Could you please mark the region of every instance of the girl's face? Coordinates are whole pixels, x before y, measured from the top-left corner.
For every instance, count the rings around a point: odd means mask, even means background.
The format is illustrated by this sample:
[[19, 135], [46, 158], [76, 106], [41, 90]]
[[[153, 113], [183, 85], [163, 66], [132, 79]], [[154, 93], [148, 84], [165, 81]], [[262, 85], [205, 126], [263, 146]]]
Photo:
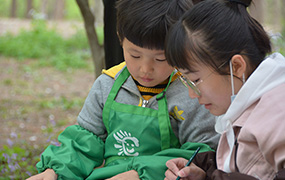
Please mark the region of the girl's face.
[[192, 99], [197, 98], [200, 104], [205, 106], [205, 108], [209, 110], [212, 115], [218, 116], [224, 114], [227, 110], [231, 103], [231, 87], [230, 76], [224, 76], [220, 75], [212, 69], [205, 65], [198, 64], [194, 67], [195, 71], [191, 72], [186, 69], [177, 69], [182, 73], [184, 77], [193, 82], [198, 84], [197, 86], [200, 91], [200, 96], [195, 93], [190, 87], [188, 87], [189, 95]]
[[144, 48], [137, 46], [125, 38], [122, 44], [125, 61], [128, 69], [131, 75], [142, 85], [148, 87], [152, 87], [157, 85], [161, 83], [167, 79], [170, 75], [174, 69], [174, 68], [169, 65], [166, 60], [165, 55], [163, 50], [155, 50]]

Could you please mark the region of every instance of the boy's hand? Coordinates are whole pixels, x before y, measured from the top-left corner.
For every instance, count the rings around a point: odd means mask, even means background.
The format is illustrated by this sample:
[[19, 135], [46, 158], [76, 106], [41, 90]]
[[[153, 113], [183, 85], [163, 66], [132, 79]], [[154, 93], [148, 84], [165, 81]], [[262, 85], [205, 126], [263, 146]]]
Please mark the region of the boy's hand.
[[200, 168], [193, 163], [190, 164], [190, 166], [186, 167], [185, 166], [187, 163], [189, 161], [183, 158], [175, 158], [177, 159], [172, 159], [166, 162], [166, 167], [167, 165], [168, 169], [165, 173], [165, 180], [177, 180], [175, 179], [179, 176], [182, 178], [180, 179], [189, 180], [201, 180], [205, 179], [206, 175], [206, 173]]
[[112, 177], [113, 178], [105, 179], [108, 180], [131, 180], [129, 179], [134, 180], [140, 180], [139, 176], [137, 172], [138, 171], [132, 170], [125, 172]]
[[41, 173], [30, 177], [31, 178], [25, 179], [28, 180], [57, 180], [57, 175], [54, 171], [53, 169], [46, 169], [45, 171]]

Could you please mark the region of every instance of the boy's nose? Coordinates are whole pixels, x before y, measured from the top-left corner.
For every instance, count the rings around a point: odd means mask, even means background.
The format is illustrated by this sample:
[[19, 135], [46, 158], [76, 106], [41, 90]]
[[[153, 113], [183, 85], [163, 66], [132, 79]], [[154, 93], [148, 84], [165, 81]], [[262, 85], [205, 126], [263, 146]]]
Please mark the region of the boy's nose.
[[143, 63], [145, 64], [141, 65], [141, 71], [144, 73], [148, 73], [152, 71], [153, 71], [154, 67], [150, 64], [152, 63]]

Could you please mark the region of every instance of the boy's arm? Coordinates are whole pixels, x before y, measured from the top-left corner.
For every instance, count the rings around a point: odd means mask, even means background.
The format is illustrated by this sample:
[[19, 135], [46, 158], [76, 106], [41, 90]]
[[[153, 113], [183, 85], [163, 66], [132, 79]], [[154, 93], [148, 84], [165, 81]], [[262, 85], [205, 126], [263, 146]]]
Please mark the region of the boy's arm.
[[83, 107], [78, 117], [78, 122], [80, 126], [76, 125], [66, 128], [58, 139], [62, 143], [60, 147], [53, 146], [49, 146], [44, 152], [41, 157], [41, 161], [37, 165], [39, 172], [41, 172], [48, 168], [52, 168], [59, 176], [68, 179], [77, 179], [81, 176], [83, 178], [90, 174], [94, 167], [97, 167], [101, 165], [103, 161], [104, 144], [104, 140], [107, 134], [102, 119], [102, 112], [106, 98], [109, 93], [106, 86], [112, 86], [114, 80], [105, 75], [102, 75], [97, 78], [90, 91]]
[[39, 174], [33, 176], [25, 180], [57, 180], [57, 176], [53, 169], [46, 169], [45, 171]]
[[92, 132], [102, 139], [104, 142], [107, 135], [107, 134], [102, 115], [104, 106], [110, 91], [114, 83], [114, 79], [109, 76], [105, 74], [103, 74], [97, 78], [90, 91], [86, 99], [82, 109], [77, 119], [78, 124], [82, 127]]
[[58, 179], [82, 179], [86, 177], [91, 173], [94, 168], [99, 166], [103, 163], [104, 147], [104, 142], [98, 137], [92, 133], [81, 127], [77, 125], [74, 125], [67, 128], [59, 135], [58, 139], [61, 144], [60, 146], [55, 146], [51, 145], [42, 153], [41, 157], [41, 161], [37, 163], [37, 167], [39, 172], [43, 172], [47, 169], [53, 169], [58, 176]]

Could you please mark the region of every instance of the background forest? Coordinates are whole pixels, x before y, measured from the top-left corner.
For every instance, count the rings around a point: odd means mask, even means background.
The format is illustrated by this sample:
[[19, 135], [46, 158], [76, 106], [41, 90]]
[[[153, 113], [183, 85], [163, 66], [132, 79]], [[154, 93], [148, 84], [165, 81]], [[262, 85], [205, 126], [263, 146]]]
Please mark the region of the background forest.
[[[92, 58], [92, 54], [85, 31], [82, 15], [75, 0], [0, 0], [0, 100], [0, 122], [1, 126], [0, 137], [0, 179], [24, 179], [38, 172], [34, 165], [39, 161], [41, 153], [48, 144], [59, 145], [56, 139], [65, 127], [76, 123], [76, 118], [95, 79], [95, 62], [101, 60]], [[249, 9], [250, 13], [264, 25], [271, 37], [275, 52], [279, 51], [285, 56], [285, 0], [255, 0], [254, 6]], [[98, 38], [98, 45], [103, 54], [103, 6], [101, 0], [88, 0], [90, 8], [96, 20], [95, 27]]]

